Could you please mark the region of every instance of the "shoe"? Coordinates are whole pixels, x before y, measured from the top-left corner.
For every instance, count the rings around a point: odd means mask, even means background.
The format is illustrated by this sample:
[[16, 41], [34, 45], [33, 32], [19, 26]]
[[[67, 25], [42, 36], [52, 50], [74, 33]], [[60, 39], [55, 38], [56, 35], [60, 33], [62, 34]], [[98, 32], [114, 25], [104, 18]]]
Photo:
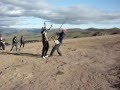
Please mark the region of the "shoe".
[[44, 56], [47, 57], [48, 57], [48, 55]]
[[41, 58], [46, 59], [44, 56]]

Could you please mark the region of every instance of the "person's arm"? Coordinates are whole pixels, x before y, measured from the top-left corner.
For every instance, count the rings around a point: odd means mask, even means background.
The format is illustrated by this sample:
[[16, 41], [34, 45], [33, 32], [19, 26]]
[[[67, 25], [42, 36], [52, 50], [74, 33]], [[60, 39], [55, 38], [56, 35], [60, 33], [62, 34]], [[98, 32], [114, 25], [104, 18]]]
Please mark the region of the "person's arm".
[[44, 26], [46, 29], [46, 23], [44, 21]]
[[49, 29], [46, 30], [48, 31], [52, 28], [52, 24]]
[[56, 32], [56, 34], [58, 37], [61, 33], [62, 32]]

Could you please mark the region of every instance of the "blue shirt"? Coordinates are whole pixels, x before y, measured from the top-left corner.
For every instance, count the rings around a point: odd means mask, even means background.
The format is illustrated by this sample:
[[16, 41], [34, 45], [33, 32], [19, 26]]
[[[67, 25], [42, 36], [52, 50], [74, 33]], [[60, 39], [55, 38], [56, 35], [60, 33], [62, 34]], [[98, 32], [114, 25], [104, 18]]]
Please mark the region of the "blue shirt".
[[61, 44], [65, 36], [65, 34], [62, 30], [61, 34], [60, 32], [59, 35], [59, 36], [58, 40]]

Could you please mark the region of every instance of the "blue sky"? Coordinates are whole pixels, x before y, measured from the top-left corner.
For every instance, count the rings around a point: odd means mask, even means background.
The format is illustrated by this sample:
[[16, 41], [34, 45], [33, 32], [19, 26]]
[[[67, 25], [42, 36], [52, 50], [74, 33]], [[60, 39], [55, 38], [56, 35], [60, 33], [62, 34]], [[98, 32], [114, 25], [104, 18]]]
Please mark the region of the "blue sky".
[[117, 10], [119, 10], [120, 6], [120, 0], [53, 0], [53, 2], [49, 2], [52, 4], [58, 6], [56, 5], [61, 6], [66, 6], [79, 5], [83, 5], [97, 8], [105, 10], [111, 10], [109, 11], [114, 10], [112, 11]]
[[92, 27], [99, 28], [111, 28], [116, 27], [120, 28], [120, 4], [119, 6], [120, 0], [0, 0], [0, 6], [1, 4], [0, 11], [0, 21], [2, 21], [2, 23], [0, 23], [0, 27], [4, 27], [25, 28], [40, 28], [43, 26], [43, 22], [45, 21], [49, 21], [50, 22], [46, 22], [48, 27], [51, 25], [49, 24], [53, 24], [54, 28], [59, 28], [62, 23], [67, 16], [68, 18], [69, 19], [65, 22], [67, 23], [63, 25], [63, 28], [88, 28]]

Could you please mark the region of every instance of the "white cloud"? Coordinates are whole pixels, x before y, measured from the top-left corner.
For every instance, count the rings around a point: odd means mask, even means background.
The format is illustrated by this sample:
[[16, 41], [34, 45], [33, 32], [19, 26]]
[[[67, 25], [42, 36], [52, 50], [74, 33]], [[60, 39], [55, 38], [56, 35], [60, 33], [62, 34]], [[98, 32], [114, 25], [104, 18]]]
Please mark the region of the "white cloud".
[[120, 19], [120, 13], [118, 12], [110, 12], [104, 11], [94, 8], [82, 6], [81, 5], [65, 7], [59, 7], [53, 6], [49, 4], [48, 4], [47, 0], [0, 0], [0, 17], [2, 17], [2, 23], [0, 18], [0, 26], [4, 25], [9, 26], [17, 22], [15, 21], [17, 20], [21, 20], [18, 18], [23, 17], [38, 17], [44, 19], [46, 19], [53, 23], [59, 24], [63, 22], [66, 17], [68, 17], [67, 23], [70, 24], [81, 24], [98, 23], [98, 24], [113, 23], [118, 22]]
[[24, 20], [25, 19], [27, 18], [25, 17], [18, 17], [20, 18], [16, 17], [10, 17], [0, 16], [0, 27], [9, 27], [15, 25], [20, 22]]

